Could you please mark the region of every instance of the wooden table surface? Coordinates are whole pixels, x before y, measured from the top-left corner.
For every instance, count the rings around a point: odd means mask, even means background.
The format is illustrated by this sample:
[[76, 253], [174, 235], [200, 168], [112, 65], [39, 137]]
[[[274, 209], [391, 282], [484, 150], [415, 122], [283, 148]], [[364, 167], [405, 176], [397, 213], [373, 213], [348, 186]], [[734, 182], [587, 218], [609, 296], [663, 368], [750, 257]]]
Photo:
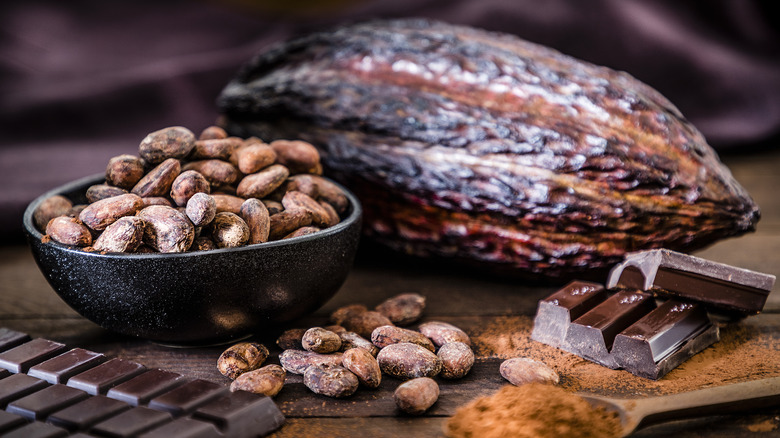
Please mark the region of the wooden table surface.
[[[553, 291], [554, 287], [532, 286], [520, 281], [492, 278], [449, 267], [434, 266], [398, 258], [380, 258], [373, 252], [362, 251], [344, 286], [332, 300], [314, 314], [289, 326], [309, 326], [326, 324], [328, 314], [343, 304], [360, 303], [372, 306], [395, 294], [412, 291], [426, 295], [428, 302], [424, 320], [447, 320], [471, 332], [506, 316], [533, 315], [538, 300]], [[215, 362], [224, 347], [176, 349], [112, 334], [81, 317], [60, 300], [40, 273], [27, 246], [0, 247], [0, 326], [120, 357], [227, 385], [230, 381], [217, 372]], [[275, 400], [287, 418], [286, 423], [274, 436], [361, 437], [440, 436], [443, 424], [456, 408], [481, 395], [489, 394], [506, 383], [498, 373], [499, 357], [480, 355], [471, 373], [461, 381], [441, 381], [440, 401], [425, 415], [416, 418], [399, 414], [392, 401], [392, 393], [399, 381], [386, 377], [378, 391], [361, 390], [349, 399], [336, 400], [310, 393], [303, 385], [300, 376], [289, 376], [285, 387]], [[756, 233], [721, 242], [696, 254], [702, 257], [780, 276], [780, 182], [780, 150], [738, 156], [725, 156], [724, 160], [762, 208], [762, 218]], [[724, 437], [780, 436], [780, 408], [768, 409], [741, 415], [727, 415], [654, 426], [640, 431], [636, 436]], [[751, 324], [775, 339], [780, 338], [780, 294], [775, 286], [763, 314], [749, 319]], [[271, 362], [277, 361], [278, 350], [272, 342], [285, 326], [256, 333], [256, 338], [272, 349]], [[780, 351], [776, 350], [767, 367], [780, 375]]]

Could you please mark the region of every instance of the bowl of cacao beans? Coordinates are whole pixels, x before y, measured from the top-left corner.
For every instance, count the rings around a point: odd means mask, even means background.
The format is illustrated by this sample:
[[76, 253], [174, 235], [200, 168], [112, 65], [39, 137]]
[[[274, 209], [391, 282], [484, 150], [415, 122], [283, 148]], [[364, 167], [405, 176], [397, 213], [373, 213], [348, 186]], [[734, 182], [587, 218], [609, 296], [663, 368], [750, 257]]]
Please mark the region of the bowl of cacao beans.
[[[23, 216], [24, 229], [35, 260], [54, 291], [79, 314], [110, 331], [172, 345], [206, 345], [230, 342], [268, 327], [295, 319], [317, 310], [339, 290], [351, 268], [359, 242], [362, 211], [359, 201], [348, 189], [321, 175], [321, 167], [313, 166], [308, 174], [281, 150], [258, 169], [243, 168], [238, 178], [266, 181], [262, 192], [247, 190], [239, 181], [232, 181], [232, 192], [206, 170], [188, 164], [217, 158], [193, 159], [193, 150], [183, 157], [145, 154], [142, 141], [140, 158], [124, 155], [112, 159], [105, 174], [92, 175], [51, 190], [30, 203]], [[260, 143], [273, 150], [283, 146], [233, 139], [232, 159], [236, 151]], [[163, 178], [163, 189], [146, 190]], [[202, 144], [202, 139], [186, 139], [188, 143]], [[138, 172], [132, 172], [134, 159], [138, 162]], [[121, 179], [134, 173], [129, 182]]]

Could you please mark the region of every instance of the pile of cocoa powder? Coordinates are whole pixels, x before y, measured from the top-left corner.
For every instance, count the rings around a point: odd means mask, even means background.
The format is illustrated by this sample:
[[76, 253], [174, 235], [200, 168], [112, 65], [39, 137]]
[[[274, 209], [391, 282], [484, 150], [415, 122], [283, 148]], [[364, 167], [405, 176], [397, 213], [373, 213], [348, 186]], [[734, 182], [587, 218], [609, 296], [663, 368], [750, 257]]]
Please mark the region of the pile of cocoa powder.
[[775, 315], [760, 315], [740, 322], [721, 325], [721, 340], [685, 362], [658, 381], [638, 377], [621, 370], [612, 370], [563, 351], [532, 340], [530, 336], [533, 325], [532, 316], [509, 316], [497, 318], [491, 323], [472, 331], [472, 340], [476, 354], [480, 357], [508, 358], [517, 357], [527, 357], [544, 362], [553, 368], [560, 376], [560, 386], [569, 391], [628, 397], [676, 393], [743, 381], [780, 376], [780, 339], [776, 334], [763, 330], [756, 320], [762, 318], [775, 318]]
[[445, 434], [451, 438], [479, 437], [484, 438], [535, 438], [554, 437], [609, 438], [619, 436], [620, 422], [616, 413], [606, 411], [604, 408], [595, 408], [582, 398], [563, 389], [549, 384], [533, 383], [517, 387], [507, 384], [493, 395], [479, 398], [458, 409], [455, 414], [445, 425]]

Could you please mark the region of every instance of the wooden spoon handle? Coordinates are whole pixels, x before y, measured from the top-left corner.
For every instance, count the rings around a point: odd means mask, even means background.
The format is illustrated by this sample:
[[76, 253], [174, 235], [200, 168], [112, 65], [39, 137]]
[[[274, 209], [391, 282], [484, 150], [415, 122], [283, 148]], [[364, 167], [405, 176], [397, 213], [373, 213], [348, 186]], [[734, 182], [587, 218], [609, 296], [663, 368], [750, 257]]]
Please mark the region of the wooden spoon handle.
[[710, 415], [733, 413], [771, 407], [780, 405], [780, 377], [766, 379], [709, 388], [690, 392], [635, 400], [635, 405], [629, 410], [641, 420], [641, 426], [645, 426], [679, 418], [689, 418]]

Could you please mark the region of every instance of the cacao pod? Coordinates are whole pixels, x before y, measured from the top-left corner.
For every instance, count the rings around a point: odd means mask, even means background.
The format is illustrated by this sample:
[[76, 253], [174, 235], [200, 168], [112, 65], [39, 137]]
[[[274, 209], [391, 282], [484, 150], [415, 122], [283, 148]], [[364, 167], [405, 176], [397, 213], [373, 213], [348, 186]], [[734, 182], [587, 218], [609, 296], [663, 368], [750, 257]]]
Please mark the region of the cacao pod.
[[266, 141], [282, 138], [301, 138], [319, 147], [327, 173], [355, 190], [364, 206], [366, 234], [395, 249], [422, 256], [445, 256], [547, 277], [563, 277], [613, 265], [628, 251], [660, 247], [689, 252], [719, 239], [754, 230], [760, 211], [695, 127], [662, 94], [625, 73], [587, 63], [509, 35], [420, 19], [365, 22], [304, 36], [275, 46], [249, 61], [223, 91], [218, 101], [225, 128], [236, 135], [257, 136]]

